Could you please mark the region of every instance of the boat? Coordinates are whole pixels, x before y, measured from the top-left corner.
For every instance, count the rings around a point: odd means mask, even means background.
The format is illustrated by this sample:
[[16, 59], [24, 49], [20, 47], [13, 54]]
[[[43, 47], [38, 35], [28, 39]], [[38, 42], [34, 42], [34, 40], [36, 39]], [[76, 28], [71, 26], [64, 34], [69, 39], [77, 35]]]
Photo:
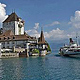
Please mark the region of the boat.
[[64, 46], [60, 48], [59, 53], [60, 55], [65, 56], [78, 57], [80, 57], [80, 45], [76, 42], [71, 39], [73, 38], [70, 38], [70, 40], [69, 45], [64, 45]]

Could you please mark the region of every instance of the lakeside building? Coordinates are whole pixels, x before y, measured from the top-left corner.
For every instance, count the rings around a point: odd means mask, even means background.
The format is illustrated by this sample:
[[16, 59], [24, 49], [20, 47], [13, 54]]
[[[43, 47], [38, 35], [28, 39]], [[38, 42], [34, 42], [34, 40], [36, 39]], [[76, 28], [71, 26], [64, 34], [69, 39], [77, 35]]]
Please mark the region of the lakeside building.
[[[32, 37], [27, 34], [24, 30], [24, 22], [21, 18], [17, 16], [15, 12], [11, 13], [7, 18], [7, 19], [4, 20], [3, 23], [1, 30], [0, 41], [1, 45], [0, 43], [1, 47], [1, 53], [2, 51], [1, 55], [5, 54], [4, 55], [4, 56], [9, 55], [11, 56], [13, 54], [14, 58], [15, 56], [19, 56], [19, 53], [22, 54], [26, 51], [27, 54], [31, 53], [31, 55], [33, 54], [31, 52], [35, 49], [38, 49], [39, 51], [39, 55], [46, 55], [47, 51], [47, 47], [48, 47], [46, 42], [44, 38], [43, 30], [41, 30], [41, 34], [40, 38]], [[13, 51], [14, 53], [12, 53]]]

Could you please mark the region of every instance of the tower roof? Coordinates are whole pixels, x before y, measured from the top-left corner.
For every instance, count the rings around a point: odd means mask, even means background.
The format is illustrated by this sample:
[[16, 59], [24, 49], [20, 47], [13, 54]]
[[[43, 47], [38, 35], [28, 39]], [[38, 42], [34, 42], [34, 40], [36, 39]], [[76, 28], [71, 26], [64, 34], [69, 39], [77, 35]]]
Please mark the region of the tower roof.
[[10, 30], [8, 30], [1, 35], [6, 36], [10, 36], [15, 34]]
[[10, 30], [9, 30], [5, 32], [1, 35], [0, 36], [0, 42], [2, 42], [6, 41], [4, 42], [9, 41], [20, 41], [29, 40], [32, 41], [30, 40], [34, 41], [32, 40], [36, 41], [36, 38], [34, 37], [32, 37], [26, 34], [22, 35], [14, 35], [12, 31]]
[[40, 40], [39, 40], [38, 44], [46, 44], [43, 32], [43, 30], [41, 30]]
[[6, 22], [17, 21], [19, 21], [20, 18], [17, 16], [15, 12], [13, 13], [12, 13], [8, 16], [6, 20], [3, 21], [3, 23]]

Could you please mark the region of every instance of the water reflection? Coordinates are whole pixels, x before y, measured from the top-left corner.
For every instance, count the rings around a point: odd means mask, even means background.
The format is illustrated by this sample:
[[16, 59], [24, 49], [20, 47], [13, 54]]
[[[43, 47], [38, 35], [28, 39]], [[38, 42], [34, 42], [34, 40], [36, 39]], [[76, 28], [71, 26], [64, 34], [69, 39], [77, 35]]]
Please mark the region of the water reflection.
[[64, 79], [68, 80], [72, 80], [79, 79], [80, 77], [80, 59], [78, 58], [63, 57], [55, 56], [53, 54], [49, 54], [51, 55], [48, 55], [44, 57], [37, 57], [21, 58], [16, 58], [4, 59], [0, 59], [0, 80], [66, 80]]

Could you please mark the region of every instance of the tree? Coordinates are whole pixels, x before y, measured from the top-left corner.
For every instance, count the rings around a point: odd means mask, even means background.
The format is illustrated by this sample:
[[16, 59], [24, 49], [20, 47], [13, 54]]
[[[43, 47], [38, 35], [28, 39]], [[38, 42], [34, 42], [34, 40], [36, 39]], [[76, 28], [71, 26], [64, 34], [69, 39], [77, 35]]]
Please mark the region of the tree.
[[35, 49], [31, 52], [34, 53], [38, 53], [39, 55], [39, 50], [38, 49]]
[[51, 51], [50, 45], [47, 43], [48, 46], [47, 51]]

